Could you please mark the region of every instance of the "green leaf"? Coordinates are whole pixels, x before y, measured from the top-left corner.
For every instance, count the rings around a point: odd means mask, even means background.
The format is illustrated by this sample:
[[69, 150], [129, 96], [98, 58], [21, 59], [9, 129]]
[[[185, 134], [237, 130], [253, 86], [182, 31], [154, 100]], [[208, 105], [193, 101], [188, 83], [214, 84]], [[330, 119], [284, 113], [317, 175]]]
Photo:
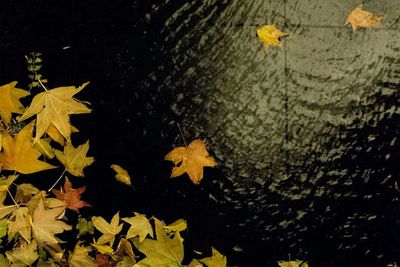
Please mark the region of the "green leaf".
[[94, 233], [94, 227], [92, 222], [91, 221], [87, 221], [87, 219], [80, 217], [79, 219], [78, 217], [78, 222], [76, 226], [76, 228], [79, 232], [77, 236], [77, 238], [78, 238], [84, 235], [90, 233], [88, 234], [93, 235]]

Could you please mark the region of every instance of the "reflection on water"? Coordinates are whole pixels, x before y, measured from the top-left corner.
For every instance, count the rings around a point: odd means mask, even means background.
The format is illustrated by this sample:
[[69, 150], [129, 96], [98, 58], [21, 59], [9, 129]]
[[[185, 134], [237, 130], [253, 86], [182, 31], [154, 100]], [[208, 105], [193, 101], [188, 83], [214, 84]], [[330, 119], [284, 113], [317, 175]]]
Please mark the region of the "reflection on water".
[[[193, 1], [167, 9], [170, 14], [165, 20], [165, 27], [162, 31], [166, 54], [173, 66], [162, 79], [163, 89], [170, 91], [176, 100], [171, 108], [179, 118], [185, 134], [190, 137], [203, 136], [218, 159], [227, 178], [213, 181], [217, 190], [209, 194], [217, 203], [229, 205], [234, 210], [247, 215], [240, 224], [244, 230], [242, 238], [247, 241], [246, 230], [257, 232], [252, 238], [259, 238], [271, 255], [286, 257], [288, 252], [301, 258], [320, 259], [320, 264], [346, 263], [336, 255], [356, 255], [387, 263], [393, 256], [395, 242], [400, 240], [391, 233], [400, 226], [399, 197], [394, 187], [399, 171], [397, 164], [400, 149], [398, 139], [399, 108], [400, 36], [398, 25], [400, 14], [397, 0], [381, 2], [366, 1], [364, 8], [386, 16], [379, 30], [360, 30], [354, 33], [343, 24], [347, 15], [359, 2], [342, 0], [323, 2], [314, 0], [260, 1]], [[289, 35], [282, 49], [270, 48], [266, 54], [254, 33], [257, 26], [272, 22]], [[263, 248], [258, 248], [258, 254], [247, 251], [253, 247], [248, 244], [240, 244], [232, 250], [263, 257]], [[343, 250], [342, 254], [335, 254], [337, 249]]]

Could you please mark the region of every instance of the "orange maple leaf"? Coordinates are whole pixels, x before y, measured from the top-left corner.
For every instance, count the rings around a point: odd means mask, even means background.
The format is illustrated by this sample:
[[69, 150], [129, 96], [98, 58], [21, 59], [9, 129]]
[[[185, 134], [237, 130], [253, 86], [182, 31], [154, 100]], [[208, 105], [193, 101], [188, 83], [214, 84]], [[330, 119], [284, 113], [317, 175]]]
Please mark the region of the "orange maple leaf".
[[205, 142], [199, 139], [195, 139], [186, 147], [178, 147], [174, 149], [165, 156], [165, 160], [173, 161], [176, 167], [173, 168], [171, 174], [171, 178], [179, 176], [185, 173], [188, 173], [189, 177], [193, 182], [193, 183], [198, 184], [203, 178], [203, 167], [213, 167], [217, 165], [215, 160], [212, 156], [211, 157], [206, 149]]
[[84, 201], [80, 200], [81, 196], [81, 194], [85, 191], [86, 187], [82, 187], [74, 189], [71, 183], [67, 177], [65, 177], [65, 182], [63, 188], [60, 190], [53, 189], [52, 191], [56, 196], [58, 200], [64, 201], [69, 209], [73, 210], [78, 212], [79, 209], [85, 207], [90, 207], [92, 206], [88, 203]]

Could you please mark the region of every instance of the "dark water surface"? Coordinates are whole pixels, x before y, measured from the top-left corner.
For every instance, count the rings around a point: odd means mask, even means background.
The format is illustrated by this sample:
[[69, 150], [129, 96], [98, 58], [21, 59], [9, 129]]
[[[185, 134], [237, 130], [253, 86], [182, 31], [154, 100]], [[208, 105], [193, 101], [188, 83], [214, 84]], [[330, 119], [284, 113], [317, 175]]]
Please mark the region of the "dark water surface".
[[[2, 84], [15, 80], [26, 82], [24, 55], [31, 51], [42, 51], [45, 58], [44, 72], [52, 86], [81, 83], [89, 79], [92, 85], [79, 98], [92, 102], [94, 112], [73, 121], [81, 131], [81, 141], [90, 138], [92, 155], [97, 159], [82, 182], [87, 185], [87, 199], [95, 206], [88, 214], [100, 213], [109, 217], [119, 209], [124, 217], [134, 210], [162, 218], [168, 222], [181, 217], [188, 219], [189, 230], [185, 237], [188, 256], [193, 249], [204, 251], [212, 245], [228, 256], [228, 265], [247, 266], [276, 266], [275, 261], [290, 257], [310, 260], [310, 266], [383, 266], [392, 261], [400, 261], [400, 192], [395, 188], [400, 174], [400, 100], [400, 4], [399, 0], [363, 1], [364, 8], [384, 17], [379, 29], [352, 32], [351, 28], [343, 26], [346, 16], [361, 2], [352, 0], [274, 0], [134, 1], [58, 1], [57, 6], [48, 1], [25, 2], [5, 1], [0, 15], [0, 80]], [[161, 159], [174, 146], [183, 145], [176, 123], [181, 125], [186, 142], [201, 136], [218, 160], [220, 168], [208, 171], [200, 186], [195, 186], [185, 177], [169, 180], [170, 165]], [[258, 26], [272, 23], [289, 34], [282, 49], [270, 48], [266, 54], [254, 33]], [[134, 191], [114, 182], [109, 166], [112, 162], [125, 166], [133, 176]]]

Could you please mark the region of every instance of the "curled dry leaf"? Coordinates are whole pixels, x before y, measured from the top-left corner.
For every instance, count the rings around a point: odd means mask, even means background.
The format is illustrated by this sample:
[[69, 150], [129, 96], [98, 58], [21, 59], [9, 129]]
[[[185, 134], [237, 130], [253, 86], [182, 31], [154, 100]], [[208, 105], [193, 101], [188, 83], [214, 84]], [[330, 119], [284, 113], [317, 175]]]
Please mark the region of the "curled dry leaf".
[[199, 139], [195, 139], [186, 147], [179, 147], [175, 148], [165, 156], [165, 160], [171, 161], [177, 166], [172, 169], [171, 178], [179, 176], [186, 172], [189, 176], [189, 177], [195, 184], [199, 184], [203, 177], [203, 167], [213, 167], [217, 165], [215, 160], [212, 156], [211, 157], [206, 149], [205, 142]]

